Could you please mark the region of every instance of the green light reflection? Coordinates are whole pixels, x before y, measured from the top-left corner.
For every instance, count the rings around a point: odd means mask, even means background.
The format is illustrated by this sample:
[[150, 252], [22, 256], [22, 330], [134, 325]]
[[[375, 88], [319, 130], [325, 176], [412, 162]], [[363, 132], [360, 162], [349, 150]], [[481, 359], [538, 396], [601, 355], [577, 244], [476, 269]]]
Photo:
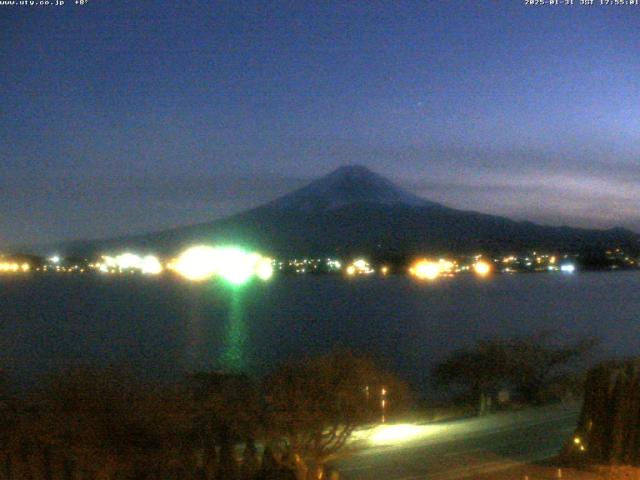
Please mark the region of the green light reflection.
[[247, 327], [244, 319], [242, 298], [243, 288], [231, 288], [231, 295], [226, 333], [226, 339], [223, 350], [221, 360], [223, 368], [227, 370], [238, 371], [244, 371], [246, 366], [245, 349], [247, 337]]

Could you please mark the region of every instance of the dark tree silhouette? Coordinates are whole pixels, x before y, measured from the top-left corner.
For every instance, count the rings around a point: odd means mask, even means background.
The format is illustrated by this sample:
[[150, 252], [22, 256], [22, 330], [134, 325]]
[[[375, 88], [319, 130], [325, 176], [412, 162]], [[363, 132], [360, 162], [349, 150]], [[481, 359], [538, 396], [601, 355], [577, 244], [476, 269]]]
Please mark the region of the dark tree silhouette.
[[573, 460], [580, 459], [595, 463], [617, 465], [640, 465], [640, 358], [623, 361], [613, 361], [600, 364], [589, 371], [585, 384], [585, 393], [583, 405], [575, 435], [568, 443], [564, 451], [565, 457]]
[[[112, 368], [102, 370], [70, 369], [52, 376], [33, 390], [19, 395], [10, 395], [0, 388], [0, 480], [73, 480], [93, 478], [108, 480], [179, 480], [183, 479], [214, 480], [290, 480], [303, 472], [316, 479], [326, 460], [342, 448], [356, 426], [380, 417], [380, 396], [375, 394], [384, 386], [389, 392], [384, 397], [389, 415], [399, 406], [404, 387], [392, 377], [375, 368], [369, 360], [347, 354], [334, 354], [283, 366], [267, 379], [261, 392], [246, 376], [211, 373], [192, 375], [178, 385], [151, 384], [123, 370]], [[261, 466], [255, 442], [257, 438], [274, 448], [265, 448]], [[245, 447], [241, 460], [236, 453], [242, 443]]]
[[355, 428], [365, 423], [380, 419], [381, 407], [379, 393], [383, 387], [387, 391], [386, 408], [391, 411], [400, 407], [406, 395], [406, 388], [393, 376], [377, 368], [371, 360], [346, 353], [334, 353], [329, 355], [290, 363], [281, 367], [265, 381], [265, 396], [268, 408], [269, 426], [273, 434], [280, 437], [287, 443], [299, 479], [314, 479], [321, 478], [325, 463], [344, 447]]
[[583, 359], [594, 347], [596, 342], [590, 339], [584, 339], [572, 344], [557, 345], [552, 343], [552, 332], [543, 332], [535, 335], [511, 339], [499, 339], [478, 342], [473, 348], [457, 350], [435, 367], [432, 373], [437, 383], [441, 385], [457, 385], [467, 389], [470, 395], [475, 401], [479, 400], [479, 413], [483, 413], [484, 399], [487, 395], [501, 387], [510, 387], [521, 400], [530, 403], [540, 403], [549, 399], [547, 394], [549, 386], [554, 383], [565, 382], [571, 377], [572, 368], [575, 363]]
[[143, 384], [121, 372], [111, 371], [70, 370], [51, 378], [42, 388], [21, 399], [22, 409], [12, 411], [9, 440], [3, 449], [4, 461], [0, 473], [5, 479], [18, 478], [48, 479], [105, 478], [139, 478], [167, 471], [184, 471], [189, 468], [189, 454], [174, 447], [184, 443], [186, 431], [184, 427], [190, 423], [181, 402], [171, 394]]
[[219, 438], [220, 446], [218, 458], [218, 463], [216, 471], [216, 478], [232, 480], [238, 480], [239, 469], [234, 454], [234, 444], [231, 437], [230, 430], [226, 427], [222, 428]]
[[258, 452], [254, 440], [250, 437], [245, 443], [241, 467], [240, 476], [240, 480], [253, 480], [258, 472], [259, 466]]
[[217, 372], [200, 372], [189, 376], [185, 384], [186, 394], [190, 400], [195, 417], [193, 424], [193, 434], [203, 454], [204, 470], [217, 478], [237, 478], [240, 473], [238, 464], [234, 455], [234, 444], [253, 438], [261, 429], [261, 418], [259, 393], [251, 380], [246, 375]]

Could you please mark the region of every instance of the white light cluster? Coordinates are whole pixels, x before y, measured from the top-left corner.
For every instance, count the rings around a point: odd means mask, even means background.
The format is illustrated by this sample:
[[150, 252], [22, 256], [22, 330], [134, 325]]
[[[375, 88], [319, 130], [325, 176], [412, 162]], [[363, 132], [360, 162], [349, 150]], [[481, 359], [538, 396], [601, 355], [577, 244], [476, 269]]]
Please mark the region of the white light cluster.
[[184, 277], [193, 281], [203, 281], [218, 276], [236, 285], [242, 284], [251, 279], [254, 275], [263, 280], [268, 280], [273, 274], [273, 261], [256, 253], [250, 253], [236, 247], [193, 246], [180, 254], [171, 268]]
[[102, 256], [102, 261], [96, 265], [101, 272], [108, 273], [118, 273], [135, 271], [150, 275], [155, 275], [160, 274], [163, 270], [162, 264], [156, 256], [152, 255], [142, 256], [127, 252], [116, 256]]
[[371, 266], [366, 260], [362, 259], [357, 259], [350, 264], [346, 269], [346, 273], [351, 276], [358, 275], [368, 275], [374, 273], [374, 269]]

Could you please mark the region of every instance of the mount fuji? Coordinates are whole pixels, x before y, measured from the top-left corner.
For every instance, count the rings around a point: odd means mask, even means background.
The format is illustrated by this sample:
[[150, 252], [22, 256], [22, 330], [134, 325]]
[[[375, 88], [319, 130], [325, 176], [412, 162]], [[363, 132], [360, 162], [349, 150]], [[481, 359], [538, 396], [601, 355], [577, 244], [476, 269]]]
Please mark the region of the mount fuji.
[[461, 253], [508, 251], [522, 251], [526, 249], [541, 249], [579, 251], [616, 247], [640, 252], [640, 235], [621, 228], [602, 230], [546, 226], [470, 211], [457, 210], [419, 197], [400, 188], [387, 179], [362, 166], [344, 166], [298, 190], [251, 210], [219, 220], [142, 235], [98, 241], [66, 243], [61, 250], [85, 255], [126, 248], [170, 254], [195, 243], [234, 243], [275, 255], [290, 257], [308, 255], [340, 255], [363, 254], [379, 257], [404, 257], [420, 253], [456, 252]]
[[401, 189], [387, 179], [359, 165], [344, 166], [298, 190], [283, 196], [267, 204], [263, 208], [305, 211], [327, 211], [358, 203], [368, 203], [386, 205], [401, 204], [420, 207], [438, 205]]

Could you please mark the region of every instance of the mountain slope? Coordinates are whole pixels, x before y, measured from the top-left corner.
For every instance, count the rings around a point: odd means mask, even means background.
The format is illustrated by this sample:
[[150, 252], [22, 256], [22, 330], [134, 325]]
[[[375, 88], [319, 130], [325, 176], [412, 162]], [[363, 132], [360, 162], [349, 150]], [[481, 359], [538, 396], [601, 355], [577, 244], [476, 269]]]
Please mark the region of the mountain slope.
[[527, 222], [518, 222], [502, 217], [454, 209], [426, 200], [404, 191], [388, 180], [360, 166], [343, 167], [300, 189], [254, 209], [222, 220], [143, 235], [95, 242], [78, 242], [66, 245], [64, 251], [84, 255], [116, 249], [131, 248], [170, 254], [195, 243], [226, 242], [240, 244], [276, 255], [292, 256], [359, 253], [384, 256], [409, 255], [422, 252], [516, 251], [533, 248], [580, 251], [618, 246], [634, 251], [640, 250], [640, 235], [623, 229], [597, 230], [543, 226]]
[[401, 204], [409, 206], [435, 206], [439, 204], [428, 201], [401, 189], [387, 179], [359, 165], [342, 167], [302, 188], [266, 204], [263, 208], [305, 211], [325, 211], [357, 203], [370, 203], [386, 205]]

